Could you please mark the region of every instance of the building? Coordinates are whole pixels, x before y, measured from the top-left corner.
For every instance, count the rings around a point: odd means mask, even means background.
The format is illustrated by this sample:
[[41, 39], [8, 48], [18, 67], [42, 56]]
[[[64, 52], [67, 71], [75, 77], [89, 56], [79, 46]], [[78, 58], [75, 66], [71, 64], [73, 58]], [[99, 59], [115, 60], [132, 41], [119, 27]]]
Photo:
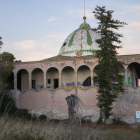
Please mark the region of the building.
[[[46, 59], [40, 61], [26, 62], [15, 63], [13, 73], [9, 79], [10, 87], [12, 89], [13, 96], [16, 100], [17, 107], [30, 110], [31, 113], [42, 114], [46, 114], [50, 118], [64, 119], [67, 118], [67, 103], [65, 98], [71, 94], [75, 94], [83, 101], [87, 108], [83, 108], [83, 116], [90, 116], [92, 121], [97, 121], [99, 114], [99, 109], [96, 104], [97, 102], [96, 98], [98, 87], [98, 83], [95, 82], [95, 80], [98, 76], [93, 72], [98, 69], [98, 60], [95, 56], [95, 51], [99, 49], [96, 39], [100, 38], [100, 35], [93, 31], [89, 24], [86, 23], [86, 17], [83, 17], [84, 21], [79, 28], [70, 34], [63, 43], [60, 49], [59, 55]], [[124, 120], [130, 123], [134, 123], [135, 119], [135, 113], [140, 110], [140, 87], [140, 53], [135, 55], [118, 55], [117, 57], [119, 61], [124, 62], [124, 73], [120, 73], [125, 76], [123, 80], [125, 90], [125, 94], [120, 94], [117, 100], [113, 105], [114, 109], [113, 110], [115, 117], [119, 117]], [[14, 81], [14, 84], [11, 82]]]

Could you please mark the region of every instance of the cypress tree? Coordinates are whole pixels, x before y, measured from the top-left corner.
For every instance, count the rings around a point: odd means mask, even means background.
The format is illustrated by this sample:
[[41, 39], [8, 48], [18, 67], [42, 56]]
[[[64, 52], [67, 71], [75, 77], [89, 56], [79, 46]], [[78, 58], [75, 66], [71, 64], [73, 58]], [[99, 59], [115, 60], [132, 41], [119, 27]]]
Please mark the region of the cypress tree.
[[120, 45], [121, 41], [119, 38], [124, 36], [114, 31], [119, 29], [119, 27], [122, 27], [127, 24], [121, 21], [112, 19], [112, 13], [115, 11], [110, 10], [106, 10], [105, 6], [102, 7], [98, 6], [97, 6], [93, 12], [95, 14], [95, 18], [99, 21], [98, 23], [98, 27], [94, 29], [94, 30], [100, 34], [101, 38], [96, 40], [97, 44], [98, 43], [101, 50], [97, 51], [96, 56], [97, 56], [99, 65], [98, 64], [99, 70], [95, 72], [97, 73], [98, 77], [97, 81], [99, 85], [98, 93], [100, 93], [97, 96], [98, 101], [97, 105], [100, 109], [100, 120], [104, 119], [104, 123], [106, 123], [106, 118], [107, 120], [111, 114], [112, 116], [112, 105], [113, 103], [116, 99], [119, 93], [123, 93], [123, 85], [122, 80], [123, 76], [119, 73], [122, 72], [123, 72], [122, 62], [118, 61], [117, 56], [116, 58], [117, 53], [116, 49], [123, 47]]

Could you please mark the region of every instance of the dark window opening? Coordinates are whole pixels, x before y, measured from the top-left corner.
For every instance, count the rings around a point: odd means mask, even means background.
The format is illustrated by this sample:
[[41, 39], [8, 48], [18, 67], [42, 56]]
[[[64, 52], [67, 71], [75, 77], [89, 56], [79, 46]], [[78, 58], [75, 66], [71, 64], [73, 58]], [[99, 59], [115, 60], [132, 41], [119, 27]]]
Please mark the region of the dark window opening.
[[51, 79], [48, 79], [48, 84], [51, 84]]
[[89, 77], [83, 82], [83, 86], [91, 86], [91, 77]]
[[35, 89], [35, 80], [32, 80], [32, 89]]
[[64, 47], [66, 45], [66, 41], [63, 45]]
[[59, 83], [58, 85], [59, 79], [54, 79], [54, 89], [58, 88], [58, 87]]

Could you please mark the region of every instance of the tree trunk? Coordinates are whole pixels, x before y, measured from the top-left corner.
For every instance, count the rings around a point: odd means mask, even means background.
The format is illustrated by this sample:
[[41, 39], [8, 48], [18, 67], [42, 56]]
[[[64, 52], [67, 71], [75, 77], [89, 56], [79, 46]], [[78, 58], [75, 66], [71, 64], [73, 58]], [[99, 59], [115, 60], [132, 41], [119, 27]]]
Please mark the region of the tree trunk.
[[69, 120], [69, 124], [74, 124], [75, 120], [74, 112], [75, 114], [75, 112], [73, 107], [71, 105], [68, 109], [68, 114]]

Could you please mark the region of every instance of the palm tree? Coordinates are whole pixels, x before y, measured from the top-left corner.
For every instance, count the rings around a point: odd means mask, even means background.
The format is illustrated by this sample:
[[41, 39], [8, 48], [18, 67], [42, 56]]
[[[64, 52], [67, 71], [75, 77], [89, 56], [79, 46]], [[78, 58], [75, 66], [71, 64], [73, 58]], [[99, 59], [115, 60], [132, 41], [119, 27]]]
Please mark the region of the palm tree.
[[[71, 96], [66, 97], [67, 102], [68, 106], [68, 112], [69, 124], [72, 125], [76, 123], [75, 120], [76, 122], [76, 113], [77, 115], [80, 119], [80, 126], [81, 124], [81, 119], [82, 111], [81, 107], [84, 106], [85, 106], [83, 102], [81, 101], [79, 97], [73, 94], [71, 94]], [[76, 111], [74, 109], [76, 106]], [[75, 112], [77, 111], [77, 113]]]

